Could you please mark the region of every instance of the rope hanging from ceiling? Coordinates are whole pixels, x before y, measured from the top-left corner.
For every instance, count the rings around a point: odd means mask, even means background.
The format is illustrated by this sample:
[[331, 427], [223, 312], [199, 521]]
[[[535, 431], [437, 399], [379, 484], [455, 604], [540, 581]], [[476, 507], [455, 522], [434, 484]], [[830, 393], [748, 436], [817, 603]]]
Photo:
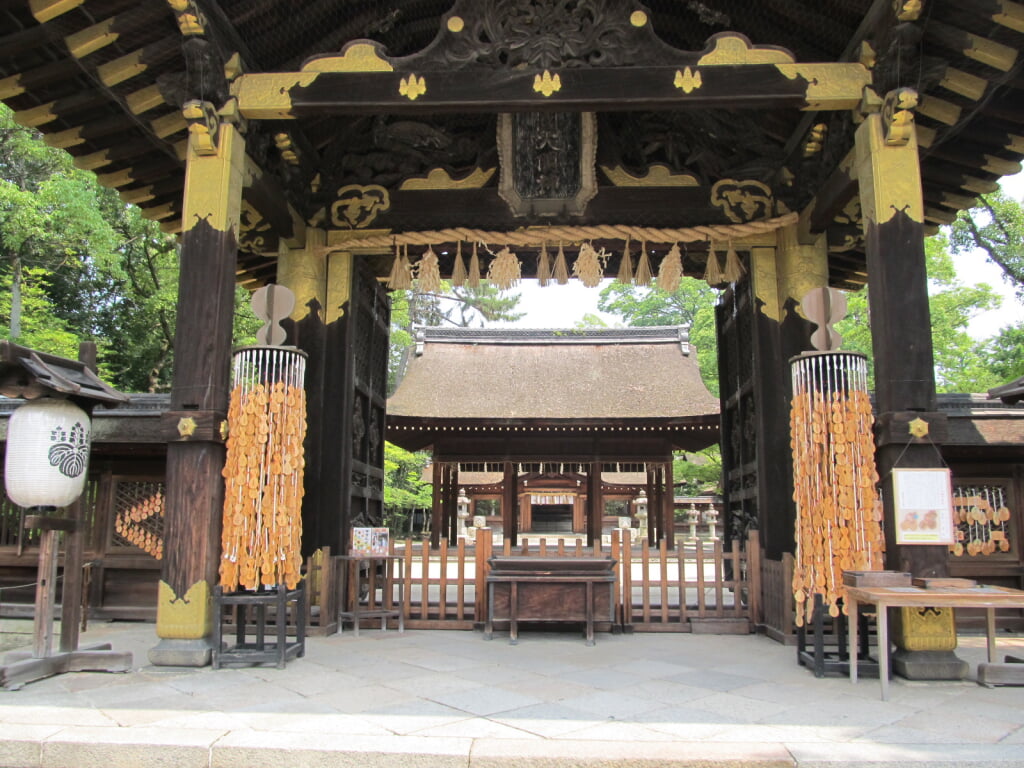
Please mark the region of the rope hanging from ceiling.
[[341, 244], [325, 246], [323, 252], [346, 251], [357, 249], [389, 249], [396, 245], [433, 246], [443, 243], [471, 242], [500, 244], [512, 247], [539, 247], [557, 242], [575, 243], [598, 239], [631, 240], [667, 243], [738, 239], [748, 236], [768, 233], [797, 222], [800, 215], [793, 212], [778, 217], [752, 222], [724, 225], [706, 225], [682, 228], [658, 228], [623, 225], [561, 226], [539, 226], [510, 231], [486, 230], [462, 227], [403, 233], [369, 235], [365, 237], [348, 239]]

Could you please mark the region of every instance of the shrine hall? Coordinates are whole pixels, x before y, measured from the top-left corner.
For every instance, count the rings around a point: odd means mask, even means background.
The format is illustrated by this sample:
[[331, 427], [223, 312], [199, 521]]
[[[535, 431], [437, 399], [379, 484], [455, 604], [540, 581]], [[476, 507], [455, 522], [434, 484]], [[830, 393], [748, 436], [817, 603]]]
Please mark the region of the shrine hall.
[[[173, 390], [126, 441], [107, 443], [110, 457], [145, 442], [159, 505], [159, 557], [129, 549], [151, 571], [157, 640], [151, 663], [200, 666], [210, 662], [218, 587], [240, 575], [222, 543], [244, 516], [236, 486], [253, 461], [232, 401], [233, 290], [287, 287], [295, 304], [266, 341], [304, 365], [304, 383], [266, 395], [273, 408], [304, 406], [290, 417], [302, 444], [268, 460], [302, 484], [301, 502], [284, 526], [293, 538], [259, 561], [245, 551], [241, 579], [271, 586], [298, 578], [298, 559], [325, 547], [346, 554], [353, 527], [383, 520], [385, 434], [405, 434], [398, 399], [388, 415], [389, 291], [539, 281], [557, 302], [559, 284], [612, 279], [673, 293], [684, 276], [704, 280], [720, 292], [716, 309], [725, 536], [747, 559], [734, 573], [764, 573], [763, 587], [748, 606], [748, 626], [789, 632], [814, 606], [838, 614], [845, 571], [892, 570], [922, 579], [947, 577], [956, 566], [952, 530], [913, 541], [892, 478], [919, 469], [941, 492], [950, 456], [965, 463], [957, 528], [973, 543], [970, 566], [1011, 587], [1021, 585], [1022, 460], [1016, 407], [969, 399], [958, 414], [942, 408], [935, 389], [924, 241], [1020, 169], [1024, 148], [1024, 6], [1010, 0], [591, 0], [326, 0], [298, 3], [281, 0], [5, 0], [0, 3], [0, 96], [20, 125], [31, 127], [180, 242]], [[569, 370], [554, 385], [558, 408], [537, 414], [560, 440], [548, 453], [585, 464], [591, 498], [599, 498], [602, 463], [643, 458], [653, 490], [669, 488], [665, 450], [710, 438], [704, 392], [695, 412], [688, 386], [674, 386], [657, 398], [664, 434], [643, 447], [632, 439], [628, 415], [607, 411], [620, 442], [563, 433], [579, 391]], [[497, 445], [451, 438], [450, 429], [474, 404], [452, 400], [435, 404], [442, 546], [452, 534], [453, 469], [472, 452], [502, 463], [509, 509], [513, 485], [508, 465], [535, 454], [507, 420]], [[843, 351], [832, 327], [846, 292], [866, 287], [871, 300], [872, 360]], [[649, 531], [659, 547], [672, 527], [658, 507]], [[610, 400], [605, 370], [591, 380], [586, 397]], [[98, 459], [91, 472], [101, 482], [117, 483], [117, 468]], [[951, 610], [934, 612], [941, 636], [952, 635]], [[24, 566], [17, 531], [0, 543]], [[637, 387], [645, 383], [645, 367], [632, 371]], [[922, 646], [896, 638], [911, 656]], [[599, 514], [585, 524], [595, 540]]]
[[432, 449], [434, 503], [431, 530], [435, 544], [442, 533], [454, 540], [460, 487], [475, 512], [482, 512], [514, 545], [519, 531], [585, 533], [590, 545], [606, 531], [606, 496], [625, 517], [632, 517], [641, 489], [647, 505], [643, 515], [650, 541], [675, 541], [673, 451], [695, 452], [718, 442], [718, 403], [701, 380], [696, 353], [683, 326], [572, 330], [424, 328], [417, 331], [415, 347], [409, 348], [395, 393], [388, 399], [387, 439], [408, 450]]

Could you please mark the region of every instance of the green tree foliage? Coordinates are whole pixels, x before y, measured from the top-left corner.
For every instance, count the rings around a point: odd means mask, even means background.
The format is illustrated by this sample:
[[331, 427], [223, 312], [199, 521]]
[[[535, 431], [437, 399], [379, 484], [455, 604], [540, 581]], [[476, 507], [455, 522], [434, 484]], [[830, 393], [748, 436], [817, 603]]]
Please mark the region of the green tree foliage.
[[950, 245], [954, 253], [968, 252], [979, 250], [1003, 270], [1005, 279], [1015, 287], [1019, 299], [1024, 303], [1024, 206], [1001, 191], [993, 194], [978, 196], [978, 207], [961, 211], [951, 228]]
[[[976, 314], [998, 307], [1002, 298], [987, 284], [968, 285], [958, 278], [944, 236], [940, 235], [926, 239], [926, 258], [930, 287], [929, 306], [930, 310], [937, 390], [941, 392], [983, 392], [1000, 383], [1000, 377], [993, 366], [988, 344], [980, 343], [971, 337], [967, 330], [969, 322]], [[872, 358], [872, 348], [867, 289], [848, 295], [848, 317], [835, 326], [843, 338], [842, 349], [861, 352]]]
[[[123, 391], [159, 391], [168, 389], [171, 381], [178, 274], [177, 239], [162, 232], [157, 223], [143, 218], [136, 207], [124, 204], [114, 191], [99, 186], [92, 174], [75, 169], [67, 153], [44, 145], [37, 133], [16, 124], [9, 109], [0, 104], [0, 334], [26, 346], [74, 359], [79, 340], [97, 341], [101, 376]], [[235, 344], [252, 343], [259, 322], [246, 307], [249, 294], [240, 288], [236, 293]]]
[[432, 484], [424, 482], [422, 478], [424, 469], [430, 462], [430, 454], [425, 452], [411, 453], [386, 441], [385, 450], [384, 522], [394, 534], [403, 534], [409, 531], [411, 516], [414, 510], [430, 510], [432, 506]]

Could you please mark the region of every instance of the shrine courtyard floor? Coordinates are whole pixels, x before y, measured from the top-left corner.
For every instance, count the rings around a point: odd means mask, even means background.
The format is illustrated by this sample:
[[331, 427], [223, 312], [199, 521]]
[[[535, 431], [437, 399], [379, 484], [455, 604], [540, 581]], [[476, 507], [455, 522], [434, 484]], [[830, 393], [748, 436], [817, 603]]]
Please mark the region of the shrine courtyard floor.
[[[92, 624], [82, 643], [107, 641], [134, 654], [134, 670], [123, 674], [71, 673], [0, 692], [0, 765], [9, 768], [289, 768], [355, 766], [586, 768], [620, 766], [828, 766], [1024, 766], [1024, 687], [985, 688], [973, 682], [892, 682], [889, 702], [881, 701], [878, 679], [817, 678], [796, 663], [796, 650], [763, 637], [662, 634], [598, 635], [596, 647], [586, 647], [579, 635], [523, 632], [515, 647], [501, 634], [486, 642], [478, 631], [366, 631], [308, 639], [305, 657], [290, 661], [286, 667], [174, 668], [149, 666], [146, 652], [156, 641], [153, 624]], [[971, 663], [972, 675], [984, 657], [983, 637], [961, 637], [960, 656]], [[1024, 638], [1002, 636], [999, 651], [1024, 649]]]

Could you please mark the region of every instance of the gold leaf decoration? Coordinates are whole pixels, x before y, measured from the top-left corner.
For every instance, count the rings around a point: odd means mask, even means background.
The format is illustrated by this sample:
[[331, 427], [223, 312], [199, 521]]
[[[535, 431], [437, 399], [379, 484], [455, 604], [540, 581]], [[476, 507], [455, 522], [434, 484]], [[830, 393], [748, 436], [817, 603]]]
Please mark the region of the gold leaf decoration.
[[554, 93], [560, 91], [561, 87], [561, 82], [560, 77], [556, 72], [553, 76], [549, 70], [545, 70], [543, 75], [536, 75], [533, 86], [534, 91], [540, 93], [546, 97], [550, 97]]
[[400, 82], [399, 91], [400, 95], [407, 97], [412, 102], [427, 91], [425, 79], [414, 74], [410, 74], [407, 78], [402, 78]]
[[677, 70], [673, 83], [676, 88], [688, 94], [698, 89], [702, 86], [702, 79], [699, 70], [693, 70], [687, 66], [684, 71]]

